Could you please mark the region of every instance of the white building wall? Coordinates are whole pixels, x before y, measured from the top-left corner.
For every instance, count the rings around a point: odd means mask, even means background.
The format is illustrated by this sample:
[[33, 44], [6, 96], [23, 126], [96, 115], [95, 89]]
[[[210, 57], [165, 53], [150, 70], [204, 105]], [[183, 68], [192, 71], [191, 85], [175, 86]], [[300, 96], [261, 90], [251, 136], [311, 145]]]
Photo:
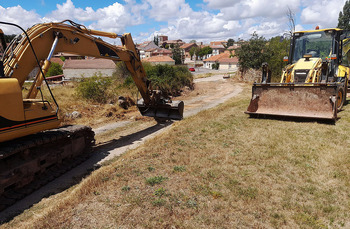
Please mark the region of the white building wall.
[[219, 66], [219, 70], [229, 70], [236, 71], [237, 69], [237, 65], [235, 64], [220, 63]]
[[175, 61], [163, 62], [164, 61], [160, 62], [148, 62], [152, 64], [150, 65], [175, 65]]
[[101, 73], [101, 76], [112, 76], [112, 75], [115, 70], [116, 69], [63, 69], [63, 73], [66, 79], [78, 78], [85, 77], [90, 77], [94, 75], [95, 75], [99, 76]]

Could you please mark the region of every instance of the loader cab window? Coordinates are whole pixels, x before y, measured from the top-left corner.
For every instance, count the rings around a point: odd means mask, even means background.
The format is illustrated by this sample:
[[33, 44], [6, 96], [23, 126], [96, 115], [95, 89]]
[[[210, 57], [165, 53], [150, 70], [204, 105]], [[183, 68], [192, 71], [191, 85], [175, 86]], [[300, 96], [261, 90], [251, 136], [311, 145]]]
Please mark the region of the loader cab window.
[[329, 57], [330, 57], [332, 49], [333, 36], [333, 32], [323, 31], [319, 31], [321, 32], [305, 33], [295, 33], [294, 35], [295, 39], [292, 60], [293, 63], [297, 62], [300, 59], [306, 54], [309, 54], [313, 56], [311, 57], [321, 58], [324, 60]]

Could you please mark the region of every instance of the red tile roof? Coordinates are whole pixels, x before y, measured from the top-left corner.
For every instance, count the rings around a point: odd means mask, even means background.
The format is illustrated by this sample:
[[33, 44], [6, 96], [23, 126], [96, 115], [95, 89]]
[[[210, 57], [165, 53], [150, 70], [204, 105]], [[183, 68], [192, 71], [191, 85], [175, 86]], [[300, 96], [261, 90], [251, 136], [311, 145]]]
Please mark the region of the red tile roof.
[[237, 57], [233, 57], [231, 58], [223, 58], [218, 60], [219, 63], [238, 63], [238, 58]]
[[185, 49], [192, 47], [192, 46], [197, 47], [198, 45], [194, 43], [185, 43], [187, 44], [182, 44], [184, 45], [180, 46], [180, 48]]
[[146, 58], [145, 58], [141, 61], [150, 62], [172, 62], [174, 61], [171, 57], [167, 56], [154, 56]]
[[202, 61], [207, 62], [214, 62], [218, 61], [223, 58], [229, 58], [230, 54], [225, 52], [226, 53], [220, 53], [222, 54], [212, 56]]
[[209, 46], [213, 49], [224, 49], [226, 48], [222, 45], [211, 45]]
[[56, 57], [52, 57], [50, 61], [56, 63], [60, 64], [62, 66], [64, 63], [60, 58]]

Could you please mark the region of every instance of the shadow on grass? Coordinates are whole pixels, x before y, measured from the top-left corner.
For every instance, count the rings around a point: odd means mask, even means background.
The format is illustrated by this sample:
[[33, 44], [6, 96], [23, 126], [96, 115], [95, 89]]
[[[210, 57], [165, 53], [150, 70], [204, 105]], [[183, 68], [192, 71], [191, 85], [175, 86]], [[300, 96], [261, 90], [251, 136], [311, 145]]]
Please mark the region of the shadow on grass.
[[325, 119], [306, 117], [300, 117], [282, 116], [276, 115], [258, 114], [249, 114], [249, 118], [256, 119], [263, 119], [274, 120], [291, 122], [306, 123], [316, 122], [320, 124], [333, 125], [335, 125], [338, 118], [335, 120], [329, 119]]
[[[87, 176], [93, 171], [100, 167], [99, 162], [107, 157], [110, 153], [110, 151], [126, 146], [130, 146], [136, 142], [142, 142], [143, 138], [160, 130], [172, 124], [172, 122], [166, 122], [149, 127], [138, 132], [109, 141], [98, 145], [94, 147], [94, 150], [87, 159], [77, 166], [66, 172], [52, 181], [39, 188], [39, 189], [26, 196], [9, 207], [0, 212], [0, 225], [10, 221], [15, 217], [23, 213], [23, 212], [42, 200], [42, 199], [64, 191], [79, 183], [83, 178]], [[119, 154], [121, 154], [128, 150], [126, 147], [125, 150]]]

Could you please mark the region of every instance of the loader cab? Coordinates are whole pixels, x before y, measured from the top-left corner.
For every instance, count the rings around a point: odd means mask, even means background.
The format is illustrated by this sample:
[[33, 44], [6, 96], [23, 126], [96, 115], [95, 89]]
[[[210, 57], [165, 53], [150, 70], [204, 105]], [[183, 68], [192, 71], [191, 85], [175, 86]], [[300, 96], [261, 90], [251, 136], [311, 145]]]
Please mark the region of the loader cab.
[[331, 29], [329, 30], [325, 30], [306, 32], [297, 32], [293, 34], [293, 38], [291, 42], [291, 47], [289, 59], [290, 64], [296, 63], [300, 59], [304, 57], [304, 55], [311, 55], [312, 58], [322, 58], [323, 61], [327, 60], [331, 60], [333, 56], [338, 56], [339, 38], [339, 33], [335, 30]]

